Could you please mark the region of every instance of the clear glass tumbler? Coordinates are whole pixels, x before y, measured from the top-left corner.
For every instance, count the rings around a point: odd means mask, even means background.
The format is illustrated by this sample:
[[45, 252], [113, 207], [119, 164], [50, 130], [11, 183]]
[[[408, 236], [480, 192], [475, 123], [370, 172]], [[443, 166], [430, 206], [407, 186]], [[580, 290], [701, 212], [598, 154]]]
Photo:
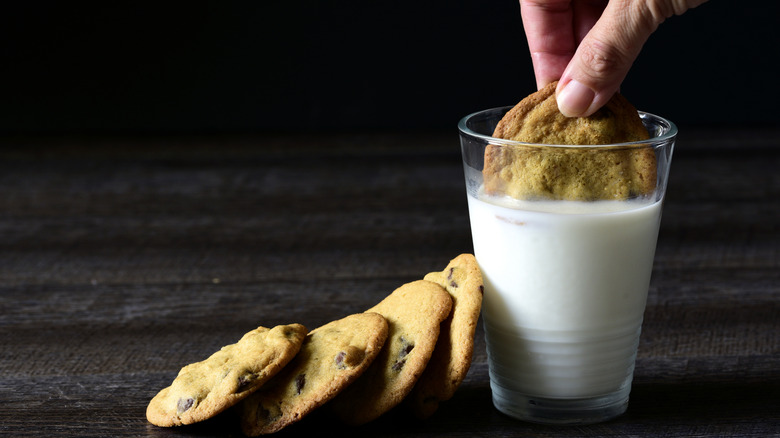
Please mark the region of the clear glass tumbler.
[[[564, 146], [521, 143], [490, 137], [497, 123], [511, 106], [477, 112], [460, 120], [459, 127], [474, 252], [484, 277], [483, 322], [485, 331], [493, 403], [499, 411], [516, 418], [537, 423], [564, 424], [588, 424], [619, 417], [627, 408], [639, 338], [651, 275], [662, 207], [677, 129], [673, 123], [655, 115], [639, 112], [651, 138], [645, 141], [597, 146]], [[541, 163], [555, 162], [542, 182], [530, 180], [529, 185], [556, 185], [568, 166], [584, 166], [632, 160], [650, 168], [644, 191], [624, 190], [624, 196], [589, 198], [574, 190], [575, 195], [547, 196], [519, 196], [509, 188], [486, 191], [489, 175], [485, 169], [486, 151], [503, 147], [504, 157], [531, 157]], [[530, 171], [519, 178], [540, 178]]]

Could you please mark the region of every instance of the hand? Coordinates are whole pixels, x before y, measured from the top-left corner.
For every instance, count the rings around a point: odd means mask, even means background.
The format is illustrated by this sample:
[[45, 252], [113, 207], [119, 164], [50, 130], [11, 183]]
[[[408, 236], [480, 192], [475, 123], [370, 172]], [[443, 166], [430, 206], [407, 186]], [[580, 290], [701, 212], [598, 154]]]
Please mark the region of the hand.
[[666, 18], [702, 4], [705, 0], [520, 0], [522, 19], [530, 50], [538, 89], [555, 80], [559, 80], [556, 92], [559, 109], [565, 115], [570, 117], [590, 115], [603, 106], [618, 89], [647, 39]]

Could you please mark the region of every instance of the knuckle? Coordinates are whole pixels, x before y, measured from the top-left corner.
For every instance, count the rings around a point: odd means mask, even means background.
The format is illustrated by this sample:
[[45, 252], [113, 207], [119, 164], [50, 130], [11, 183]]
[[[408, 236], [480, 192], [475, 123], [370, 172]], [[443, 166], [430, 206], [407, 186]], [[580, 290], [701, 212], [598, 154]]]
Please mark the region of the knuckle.
[[580, 47], [581, 54], [580, 54], [583, 67], [589, 71], [589, 73], [595, 76], [602, 76], [621, 69], [627, 57], [617, 48], [613, 45], [605, 44], [598, 41], [593, 41], [587, 42], [583, 41], [583, 43]]

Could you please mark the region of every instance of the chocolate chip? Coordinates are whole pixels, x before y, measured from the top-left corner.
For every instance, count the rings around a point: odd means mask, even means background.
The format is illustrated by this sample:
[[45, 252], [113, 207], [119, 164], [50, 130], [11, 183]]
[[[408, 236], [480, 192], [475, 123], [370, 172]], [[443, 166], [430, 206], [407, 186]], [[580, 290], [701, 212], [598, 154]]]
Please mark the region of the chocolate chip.
[[483, 294], [484, 296], [484, 286], [482, 285], [481, 284], [479, 288], [480, 294]]
[[261, 404], [257, 406], [257, 410], [255, 414], [258, 424], [268, 424], [278, 420], [281, 415], [279, 411], [274, 411]]
[[337, 354], [337, 355], [335, 359], [335, 362], [338, 368], [344, 368], [344, 363], [343, 363], [346, 356], [346, 352], [342, 351]]
[[456, 288], [458, 287], [458, 283], [453, 279], [454, 267], [452, 269], [451, 267], [447, 278], [449, 281], [449, 285], [454, 288]]
[[271, 412], [263, 406], [262, 405], [258, 405], [256, 413], [256, 418], [258, 422], [258, 423], [262, 424], [268, 422], [271, 418]]
[[301, 374], [296, 377], [295, 381], [297, 394], [301, 394], [301, 392], [305, 384], [305, 374]]
[[257, 375], [253, 373], [248, 373], [243, 375], [238, 378], [238, 387], [237, 392], [241, 392], [245, 390], [254, 382], [257, 377]]
[[338, 353], [335, 358], [334, 361], [336, 368], [342, 370], [352, 367], [356, 367], [365, 360], [366, 352], [362, 349], [351, 345], [346, 347], [346, 349]]
[[192, 407], [194, 403], [194, 399], [192, 398], [182, 398], [178, 400], [177, 405], [177, 412], [182, 413], [188, 410]]
[[390, 368], [395, 371], [400, 371], [404, 365], [406, 360], [405, 357], [414, 349], [414, 344], [408, 341], [402, 336], [399, 339], [402, 344], [402, 346], [398, 354], [398, 358], [395, 363]]

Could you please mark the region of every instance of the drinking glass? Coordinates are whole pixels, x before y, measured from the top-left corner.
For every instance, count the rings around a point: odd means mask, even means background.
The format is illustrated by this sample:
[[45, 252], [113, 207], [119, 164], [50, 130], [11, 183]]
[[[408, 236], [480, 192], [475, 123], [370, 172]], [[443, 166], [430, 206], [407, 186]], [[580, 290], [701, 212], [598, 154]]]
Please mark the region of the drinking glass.
[[[532, 422], [558, 424], [588, 424], [608, 420], [626, 412], [666, 188], [677, 129], [673, 123], [655, 115], [640, 111], [640, 118], [650, 134], [649, 140], [609, 145], [581, 146], [542, 145], [510, 141], [491, 137], [497, 123], [511, 107], [484, 110], [467, 116], [458, 122], [474, 251], [484, 279], [483, 315], [492, 399], [496, 409], [510, 416]], [[530, 154], [555, 160], [558, 166], [582, 166], [583, 156], [596, 163], [614, 161], [613, 157], [637, 157], [652, 169], [651, 189], [618, 199], [585, 199], [575, 196], [521, 198], [508, 191], [488, 194], [485, 188], [485, 155], [489, 148], [519, 148], [506, 156], [524, 157]], [[555, 184], [556, 175], [550, 174], [550, 184]]]

